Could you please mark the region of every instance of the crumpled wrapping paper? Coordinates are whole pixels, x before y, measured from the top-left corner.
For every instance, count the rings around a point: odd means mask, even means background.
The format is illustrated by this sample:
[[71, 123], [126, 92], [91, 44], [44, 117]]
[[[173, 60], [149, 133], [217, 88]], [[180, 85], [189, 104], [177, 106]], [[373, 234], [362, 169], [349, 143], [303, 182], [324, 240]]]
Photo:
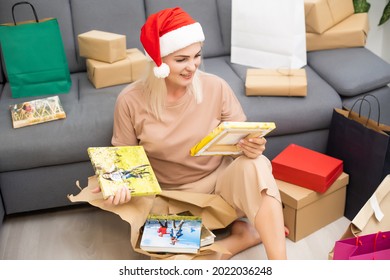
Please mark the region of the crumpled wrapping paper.
[[71, 202], [86, 202], [93, 206], [119, 215], [122, 219], [130, 224], [131, 232], [130, 241], [134, 251], [147, 255], [154, 259], [186, 260], [191, 259], [220, 259], [222, 254], [229, 254], [229, 251], [215, 243], [201, 248], [198, 254], [194, 254], [150, 253], [143, 250], [139, 247], [140, 239], [140, 230], [150, 213], [157, 214], [173, 214], [185, 211], [189, 211], [194, 215], [202, 217], [202, 223], [211, 230], [220, 229], [224, 228], [237, 219], [236, 211], [225, 201], [220, 196], [213, 194], [208, 194], [179, 191], [164, 191], [160, 194], [155, 196], [133, 197], [129, 203], [116, 206], [110, 206], [105, 204], [101, 193], [91, 193], [98, 185], [98, 181], [96, 176], [88, 177], [88, 185], [82, 189], [77, 180], [76, 184], [81, 191], [75, 195], [71, 194], [67, 196]]

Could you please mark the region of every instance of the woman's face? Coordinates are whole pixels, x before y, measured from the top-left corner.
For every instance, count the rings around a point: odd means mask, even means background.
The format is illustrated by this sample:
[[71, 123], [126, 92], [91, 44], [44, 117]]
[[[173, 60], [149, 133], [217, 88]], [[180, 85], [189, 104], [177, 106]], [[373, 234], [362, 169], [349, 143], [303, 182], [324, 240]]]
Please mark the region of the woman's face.
[[197, 70], [201, 62], [201, 43], [195, 43], [188, 46], [164, 57], [163, 60], [170, 68], [170, 73], [166, 80], [167, 85], [177, 86], [182, 87], [186, 87], [191, 84], [194, 76], [195, 71]]

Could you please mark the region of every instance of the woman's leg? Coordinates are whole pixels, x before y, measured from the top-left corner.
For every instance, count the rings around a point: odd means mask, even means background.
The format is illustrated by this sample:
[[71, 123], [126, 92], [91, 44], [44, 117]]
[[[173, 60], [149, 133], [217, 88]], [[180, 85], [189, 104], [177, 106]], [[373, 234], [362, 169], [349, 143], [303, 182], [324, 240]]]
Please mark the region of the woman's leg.
[[263, 241], [268, 259], [286, 259], [284, 218], [283, 217], [282, 206], [278, 189], [274, 178], [272, 175], [271, 165], [268, 159], [262, 156], [254, 160], [244, 157], [240, 157], [233, 161], [220, 175], [217, 180], [216, 193], [219, 194], [239, 212], [245, 215], [252, 224], [235, 223], [230, 236], [225, 239], [222, 243], [233, 255], [252, 246], [256, 245]]
[[264, 190], [262, 193], [262, 202], [258, 212], [255, 218], [254, 224], [257, 231], [260, 235], [266, 251], [268, 259], [287, 259], [286, 250], [286, 243], [285, 239], [286, 234], [286, 230], [284, 226], [284, 220], [283, 215], [282, 208], [279, 201], [272, 197], [267, 195]]

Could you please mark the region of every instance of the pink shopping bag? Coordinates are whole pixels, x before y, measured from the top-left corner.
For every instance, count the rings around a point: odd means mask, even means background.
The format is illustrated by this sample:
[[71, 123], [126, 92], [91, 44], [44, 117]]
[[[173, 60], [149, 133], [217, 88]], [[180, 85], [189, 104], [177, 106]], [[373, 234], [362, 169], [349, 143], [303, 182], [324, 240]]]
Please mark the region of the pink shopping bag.
[[390, 260], [390, 231], [383, 232], [379, 231], [379, 232], [371, 234], [359, 236], [354, 237], [341, 240], [335, 242], [334, 253], [333, 259], [336, 260]]

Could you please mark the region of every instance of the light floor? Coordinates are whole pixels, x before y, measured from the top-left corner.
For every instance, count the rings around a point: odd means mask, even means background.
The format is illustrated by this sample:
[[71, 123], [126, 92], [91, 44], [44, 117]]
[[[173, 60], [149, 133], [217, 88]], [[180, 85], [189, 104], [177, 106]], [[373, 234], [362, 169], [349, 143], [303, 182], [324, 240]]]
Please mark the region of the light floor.
[[[129, 224], [120, 219], [117, 215], [89, 206], [80, 206], [57, 210], [12, 216], [5, 219], [3, 225], [0, 229], [0, 260], [96, 260], [105, 259], [110, 260], [149, 259], [146, 255], [135, 253], [132, 249], [130, 243], [130, 233]], [[287, 253], [289, 259], [302, 260], [328, 260], [328, 254], [334, 246], [334, 242], [339, 239], [346, 229], [350, 222], [347, 218], [343, 217], [316, 232], [297, 242], [287, 239]], [[232, 258], [236, 260], [246, 260], [267, 259], [263, 245], [258, 245], [247, 250]]]

